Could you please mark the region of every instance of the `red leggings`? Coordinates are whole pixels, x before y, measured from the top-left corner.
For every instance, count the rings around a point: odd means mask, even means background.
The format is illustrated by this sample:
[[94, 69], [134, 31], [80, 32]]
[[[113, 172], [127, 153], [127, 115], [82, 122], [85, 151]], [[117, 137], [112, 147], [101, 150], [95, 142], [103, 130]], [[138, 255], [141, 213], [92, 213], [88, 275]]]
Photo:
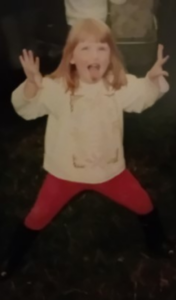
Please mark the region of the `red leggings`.
[[152, 203], [148, 195], [138, 182], [128, 170], [124, 170], [121, 174], [110, 180], [106, 182], [98, 184], [88, 184], [72, 182], [59, 179], [49, 174], [48, 174], [40, 191], [37, 199], [34, 205], [25, 220], [25, 225], [29, 228], [34, 230], [38, 230], [42, 229], [51, 222], [51, 221], [72, 198], [81, 192], [88, 190], [93, 190], [106, 196], [114, 201], [119, 204], [124, 206], [134, 212], [138, 214], [146, 214], [150, 212], [153, 208]]

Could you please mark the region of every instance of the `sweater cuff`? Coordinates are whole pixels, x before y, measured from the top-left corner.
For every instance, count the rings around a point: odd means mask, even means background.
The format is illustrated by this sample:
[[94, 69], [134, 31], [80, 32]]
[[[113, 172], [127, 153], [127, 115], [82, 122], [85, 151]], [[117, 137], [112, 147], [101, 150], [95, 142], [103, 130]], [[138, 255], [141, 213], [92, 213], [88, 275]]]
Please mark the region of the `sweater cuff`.
[[169, 90], [170, 89], [169, 84], [165, 78], [164, 76], [160, 76], [153, 80], [150, 79], [147, 73], [146, 77], [147, 81], [156, 88], [161, 95], [167, 93]]
[[21, 92], [22, 90], [23, 100], [26, 102], [30, 102], [35, 101], [38, 97], [38, 96], [43, 88], [43, 85], [44, 83], [42, 79], [42, 87], [40, 88], [38, 88], [38, 90], [35, 96], [30, 98], [26, 97], [24, 93], [24, 89], [27, 79], [22, 83], [21, 88], [22, 89]]

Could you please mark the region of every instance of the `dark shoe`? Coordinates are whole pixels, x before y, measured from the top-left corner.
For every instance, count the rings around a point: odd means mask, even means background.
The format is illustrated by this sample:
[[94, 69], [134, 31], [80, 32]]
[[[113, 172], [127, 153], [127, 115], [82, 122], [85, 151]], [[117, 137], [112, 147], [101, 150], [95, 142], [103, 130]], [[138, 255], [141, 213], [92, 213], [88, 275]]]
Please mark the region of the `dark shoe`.
[[172, 243], [172, 242], [167, 239], [165, 235], [156, 209], [145, 215], [137, 215], [144, 233], [145, 238], [148, 251], [150, 256], [155, 257], [171, 258], [175, 253], [175, 247]]
[[8, 252], [4, 261], [4, 265], [1, 269], [0, 276], [0, 280], [4, 280], [10, 277], [22, 263], [25, 255], [28, 251], [32, 245], [35, 239], [40, 231], [31, 230], [24, 225], [22, 223], [18, 229], [15, 234], [14, 238], [11, 244], [10, 244]]

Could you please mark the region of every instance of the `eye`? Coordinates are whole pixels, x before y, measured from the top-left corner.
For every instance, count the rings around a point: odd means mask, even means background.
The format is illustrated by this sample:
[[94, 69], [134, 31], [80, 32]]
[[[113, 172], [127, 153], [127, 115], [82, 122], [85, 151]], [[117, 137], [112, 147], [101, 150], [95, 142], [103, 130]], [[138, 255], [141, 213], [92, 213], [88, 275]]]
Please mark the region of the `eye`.
[[89, 47], [87, 46], [85, 46], [80, 49], [84, 51], [89, 49]]
[[107, 48], [104, 46], [100, 46], [98, 49], [101, 51], [106, 51]]

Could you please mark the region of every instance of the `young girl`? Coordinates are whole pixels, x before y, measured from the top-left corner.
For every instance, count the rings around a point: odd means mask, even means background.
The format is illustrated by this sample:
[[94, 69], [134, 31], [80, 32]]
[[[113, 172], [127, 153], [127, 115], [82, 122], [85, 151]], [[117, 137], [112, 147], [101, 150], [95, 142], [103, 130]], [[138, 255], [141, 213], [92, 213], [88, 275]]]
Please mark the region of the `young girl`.
[[86, 19], [74, 25], [69, 34], [63, 53], [63, 57], [59, 67], [50, 77], [42, 78], [39, 68], [39, 58], [34, 58], [33, 52], [24, 50], [20, 60], [27, 79], [12, 93], [12, 102], [16, 112], [26, 120], [34, 119], [48, 114], [48, 120], [45, 139], [44, 162], [44, 168], [48, 173], [34, 205], [17, 232], [10, 248], [11, 252], [1, 273], [1, 278], [5, 278], [13, 272], [39, 232], [49, 224], [52, 220], [70, 200], [74, 196], [86, 190], [93, 190], [108, 197], [117, 203], [124, 206], [134, 212], [138, 217], [144, 231], [148, 248], [153, 253], [159, 255], [170, 255], [173, 250], [166, 241], [158, 216], [149, 196], [139, 183], [126, 168], [123, 149], [123, 111], [139, 113], [153, 105], [169, 88], [164, 76], [169, 74], [161, 68], [168, 58], [163, 56], [163, 46], [159, 45], [157, 60], [153, 67], [144, 78], [139, 79], [132, 75], [126, 74], [117, 52], [109, 27], [102, 22], [91, 19]]

